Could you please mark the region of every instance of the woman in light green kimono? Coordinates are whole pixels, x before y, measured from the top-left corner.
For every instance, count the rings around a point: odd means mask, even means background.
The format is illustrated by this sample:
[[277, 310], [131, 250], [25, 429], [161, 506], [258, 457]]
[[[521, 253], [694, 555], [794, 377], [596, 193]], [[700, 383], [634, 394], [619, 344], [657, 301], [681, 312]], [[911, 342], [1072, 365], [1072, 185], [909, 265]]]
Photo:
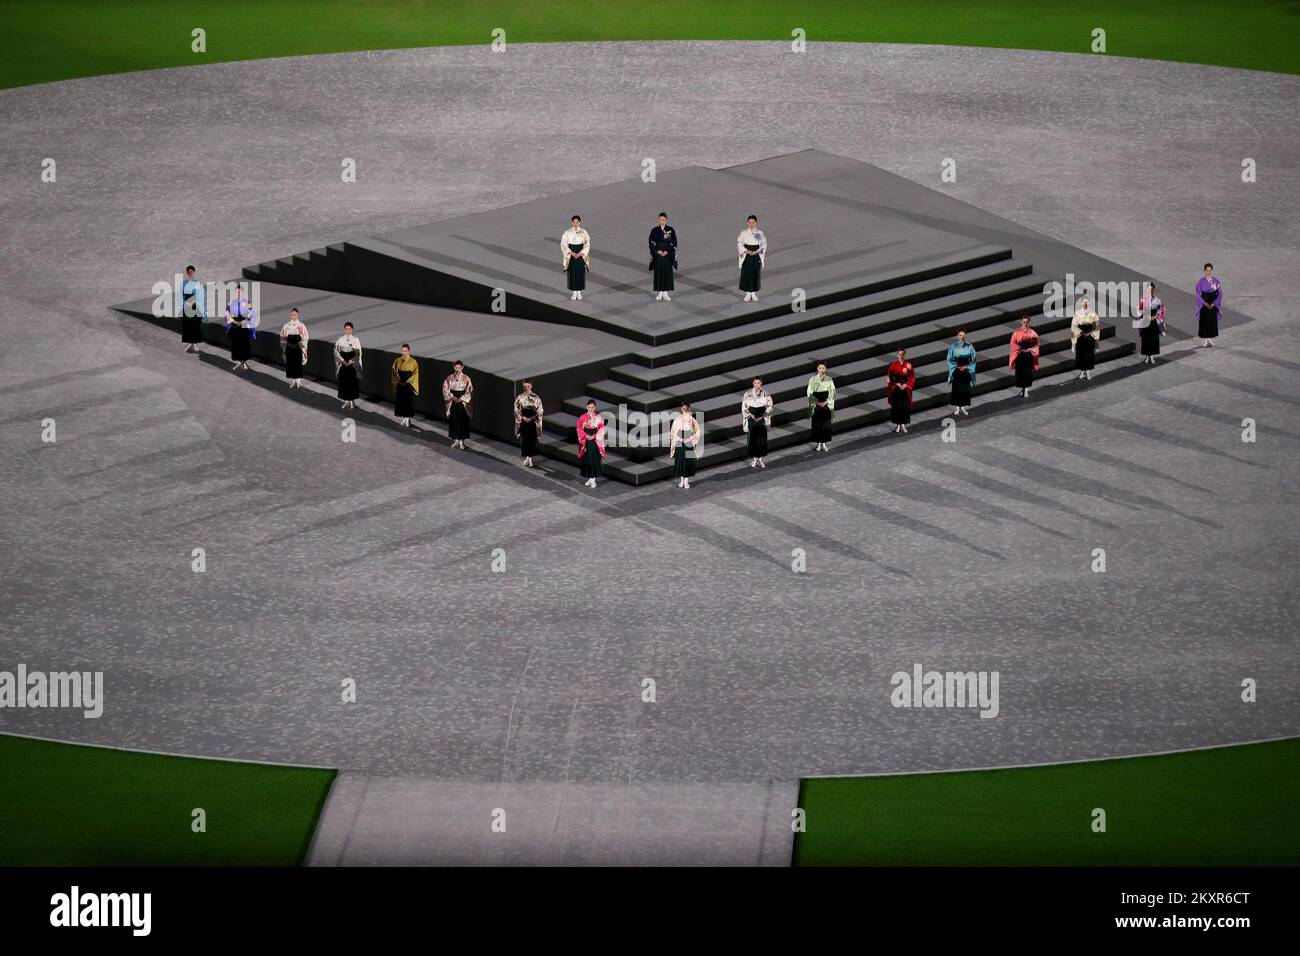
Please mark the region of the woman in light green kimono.
[[816, 374], [809, 379], [807, 391], [811, 424], [811, 437], [817, 451], [829, 451], [829, 444], [832, 438], [832, 425], [834, 418], [835, 396], [835, 387], [833, 379], [828, 375], [826, 363], [818, 363]]

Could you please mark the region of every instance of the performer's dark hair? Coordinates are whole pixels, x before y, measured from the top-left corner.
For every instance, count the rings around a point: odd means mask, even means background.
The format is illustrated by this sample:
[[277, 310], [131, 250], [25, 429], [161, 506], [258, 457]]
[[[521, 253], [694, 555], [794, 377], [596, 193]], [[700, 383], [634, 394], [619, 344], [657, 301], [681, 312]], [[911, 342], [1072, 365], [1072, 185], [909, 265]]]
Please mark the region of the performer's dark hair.
[[401, 347], [409, 350], [410, 348], [409, 344], [407, 343], [403, 343]]
[[575, 215], [571, 216], [571, 222], [574, 220], [581, 222], [581, 216], [575, 214]]
[[691, 403], [687, 401], [683, 401], [680, 403], [680, 407], [690, 410], [691, 406]]
[[353, 324], [349, 321], [344, 323], [344, 328], [354, 328]]
[[756, 223], [758, 220], [757, 215], [751, 214], [747, 217], [747, 221], [750, 220], [754, 220]]
[[532, 384], [532, 383], [531, 379], [527, 378], [525, 378], [521, 380], [521, 384]]
[[298, 306], [297, 308], [296, 306], [291, 308], [290, 312], [292, 313], [299, 312]]
[[958, 330], [958, 334], [968, 334], [966, 329], [963, 328]]
[[192, 271], [196, 271], [195, 266], [191, 264], [186, 266], [186, 272]]
[[1030, 315], [1026, 314], [1025, 314], [1021, 316], [1021, 320], [1024, 321], [1031, 321], [1031, 319]]
[[453, 367], [459, 365], [463, 368], [466, 364], [461, 360], [458, 359], [453, 361]]
[[592, 406], [597, 404], [595, 400], [593, 399], [588, 399], [586, 403], [586, 405]]
[[1212, 263], [1207, 262], [1203, 267], [1203, 269], [1208, 268], [1212, 269], [1214, 268]]
[[668, 213], [667, 215], [666, 211], [661, 211], [658, 215], [659, 217], [668, 218]]

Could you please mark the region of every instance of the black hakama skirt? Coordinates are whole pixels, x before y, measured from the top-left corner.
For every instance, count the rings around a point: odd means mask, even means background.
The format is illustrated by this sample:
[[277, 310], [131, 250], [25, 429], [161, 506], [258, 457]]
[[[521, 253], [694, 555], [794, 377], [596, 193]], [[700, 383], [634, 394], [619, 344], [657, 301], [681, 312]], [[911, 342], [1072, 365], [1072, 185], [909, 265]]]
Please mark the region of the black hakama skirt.
[[1140, 329], [1140, 353], [1144, 356], [1154, 356], [1160, 354], [1160, 331], [1158, 323], [1152, 318], [1146, 326]]
[[689, 449], [684, 445], [678, 445], [674, 453], [674, 468], [673, 477], [677, 479], [694, 477], [696, 469], [696, 455], [694, 449]]
[[951, 404], [955, 407], [966, 407], [972, 404], [972, 387], [969, 370], [961, 368], [955, 368], [952, 374], [951, 383]]
[[603, 477], [603, 457], [594, 439], [589, 439], [581, 459], [581, 477], [587, 479]]
[[341, 365], [338, 372], [338, 389], [337, 394], [339, 399], [345, 401], [356, 401], [359, 397], [359, 378], [357, 369], [355, 365]]
[[230, 330], [231, 356], [233, 362], [245, 362], [251, 360], [251, 331], [247, 326], [232, 325]]
[[448, 437], [452, 440], [467, 440], [470, 434], [469, 425], [469, 416], [463, 404], [453, 401], [448, 418]]
[[414, 416], [414, 402], [415, 394], [409, 383], [400, 383], [394, 387], [394, 415], [399, 418], [410, 418]]
[[1198, 336], [1203, 339], [1210, 339], [1218, 336], [1218, 314], [1217, 309], [1211, 306], [1203, 305], [1199, 311]]
[[1034, 356], [1027, 350], [1022, 350], [1016, 357], [1014, 368], [1015, 376], [1015, 387], [1023, 389], [1031, 387], [1034, 382]]
[[570, 257], [566, 269], [567, 285], [568, 291], [585, 291], [587, 269], [586, 262], [580, 257]]
[[1092, 371], [1095, 367], [1096, 341], [1091, 334], [1083, 334], [1077, 339], [1075, 345], [1075, 362], [1077, 371]]
[[759, 255], [746, 255], [741, 266], [740, 272], [739, 289], [744, 292], [756, 292], [761, 290], [761, 281], [762, 263]]
[[303, 375], [303, 359], [300, 340], [295, 343], [296, 336], [289, 336], [286, 344], [285, 357], [286, 379], [301, 379]]
[[751, 417], [748, 423], [747, 442], [747, 455], [751, 458], [766, 458], [768, 447], [768, 429], [764, 420], [760, 419], [756, 420]]
[[889, 398], [891, 424], [898, 425], [910, 424], [910, 416], [911, 398], [907, 389], [902, 387], [895, 387]]
[[539, 441], [535, 421], [526, 420], [521, 422], [519, 435], [521, 458], [532, 458], [538, 453]]
[[653, 291], [657, 292], [674, 291], [674, 273], [672, 255], [660, 256], [656, 254], [654, 258], [653, 269]]
[[203, 318], [197, 314], [192, 316], [183, 313], [181, 320], [181, 340], [183, 344], [198, 344], [203, 342], [202, 329]]
[[811, 418], [811, 440], [815, 443], [829, 443], [832, 439], [833, 414], [829, 406], [815, 405]]

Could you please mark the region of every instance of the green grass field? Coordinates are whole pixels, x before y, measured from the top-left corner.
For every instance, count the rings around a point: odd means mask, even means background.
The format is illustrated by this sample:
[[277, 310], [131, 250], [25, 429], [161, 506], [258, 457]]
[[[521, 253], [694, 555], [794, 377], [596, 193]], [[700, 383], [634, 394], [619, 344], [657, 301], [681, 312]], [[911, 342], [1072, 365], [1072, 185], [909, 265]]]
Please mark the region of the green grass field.
[[[769, 40], [788, 44], [794, 27], [805, 29], [808, 40], [941, 44], [1090, 53], [1094, 28], [1106, 30], [1106, 54], [1300, 73], [1300, 3], [1295, 0], [1242, 0], [1229, 6], [1208, 0], [1037, 0], [706, 0], [660, 0], [650, 7], [600, 0], [571, 0], [561, 6], [517, 0], [313, 0], [0, 0], [0, 88], [116, 72], [237, 60], [373, 49], [490, 43], [492, 29], [504, 28], [508, 43], [625, 40]], [[191, 52], [191, 30], [206, 30], [206, 53]]]
[[[293, 866], [302, 862], [335, 771], [164, 756], [47, 742], [0, 735], [0, 866], [88, 866]], [[192, 812], [197, 807], [206, 811], [206, 833], [192, 833]]]
[[[807, 811], [807, 833], [796, 835], [794, 862], [797, 866], [890, 865], [1050, 866], [1054, 865], [1177, 866], [1300, 865], [1300, 738], [1166, 755], [1016, 769], [852, 778], [809, 779], [801, 784], [800, 806]], [[1106, 833], [1094, 833], [1091, 828], [1094, 807], [1106, 810]]]

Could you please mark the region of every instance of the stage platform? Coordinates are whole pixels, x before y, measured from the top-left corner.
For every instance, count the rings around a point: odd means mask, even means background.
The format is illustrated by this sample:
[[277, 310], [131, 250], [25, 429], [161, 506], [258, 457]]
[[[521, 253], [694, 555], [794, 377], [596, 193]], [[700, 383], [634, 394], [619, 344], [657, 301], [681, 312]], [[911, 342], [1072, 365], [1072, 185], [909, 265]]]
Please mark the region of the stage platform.
[[[819, 361], [827, 362], [837, 385], [836, 433], [885, 421], [884, 371], [897, 348], [906, 347], [918, 373], [914, 412], [946, 405], [944, 354], [957, 329], [964, 328], [980, 353], [976, 393], [1008, 387], [1007, 343], [1020, 315], [1032, 315], [1043, 342], [1039, 378], [1072, 370], [1067, 317], [1044, 315], [1045, 283], [1144, 282], [1144, 276], [868, 164], [812, 150], [719, 170], [691, 167], [660, 172], [655, 183], [631, 180], [372, 237], [358, 237], [243, 269], [243, 277], [260, 283], [263, 317], [254, 357], [279, 362], [277, 330], [297, 304], [312, 335], [308, 374], [333, 380], [332, 344], [350, 319], [367, 350], [363, 393], [391, 403], [388, 367], [404, 341], [422, 363], [418, 413], [441, 420], [440, 383], [458, 357], [476, 381], [474, 430], [513, 442], [512, 402], [523, 376], [531, 377], [547, 408], [545, 454], [576, 467], [575, 421], [590, 396], [612, 423], [606, 473], [630, 484], [658, 480], [671, 472], [666, 449], [646, 439], [645, 416], [664, 418], [684, 399], [694, 403], [706, 432], [702, 467], [744, 456], [738, 403], [753, 376], [761, 376], [777, 402], [770, 442], [775, 448], [807, 440], [805, 384]], [[646, 236], [663, 208], [680, 234], [678, 285], [670, 303], [653, 300]], [[757, 215], [770, 243], [759, 303], [741, 302], [735, 242], [749, 212]], [[559, 238], [576, 212], [592, 235], [592, 268], [583, 302], [572, 302], [564, 285]], [[1099, 363], [1135, 352], [1137, 332], [1124, 320], [1104, 321]], [[1161, 287], [1175, 340], [1195, 313], [1191, 295]], [[210, 342], [225, 343], [224, 328], [216, 315], [204, 333]], [[115, 307], [149, 319], [151, 299]], [[802, 290], [803, 310], [792, 310], [795, 289]]]

